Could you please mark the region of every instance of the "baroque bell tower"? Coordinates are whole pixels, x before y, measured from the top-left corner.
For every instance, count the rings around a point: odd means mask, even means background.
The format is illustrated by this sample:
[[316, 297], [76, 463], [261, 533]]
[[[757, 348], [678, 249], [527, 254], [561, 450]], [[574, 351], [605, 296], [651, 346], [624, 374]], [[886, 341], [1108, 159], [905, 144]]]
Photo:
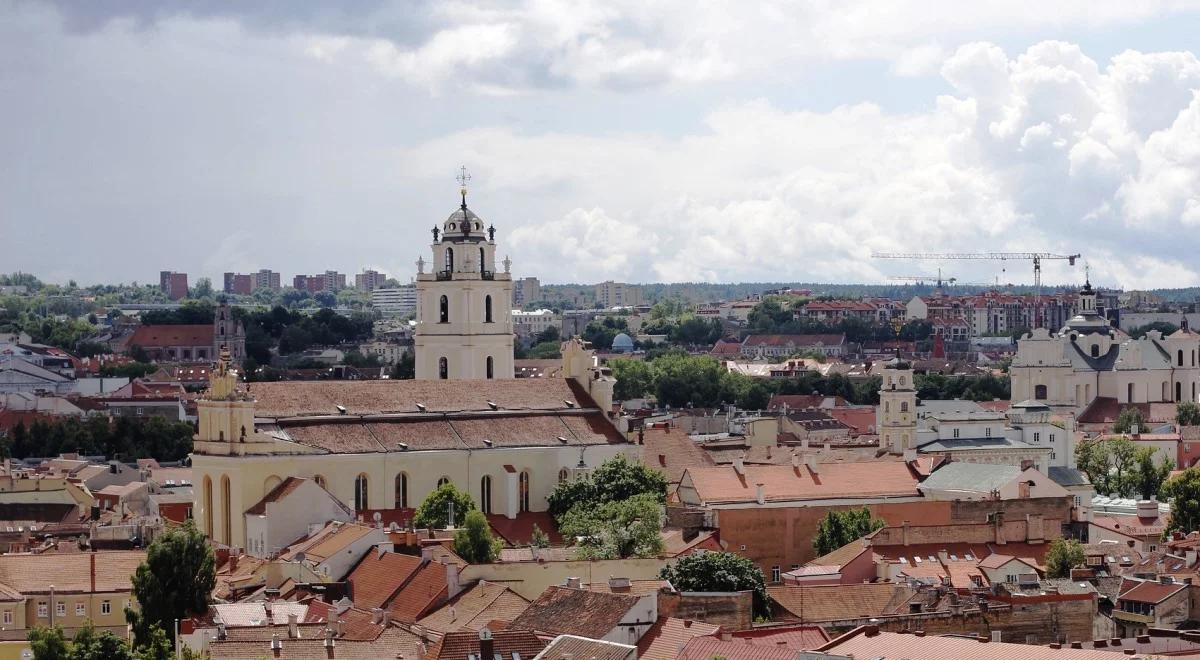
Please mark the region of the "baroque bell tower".
[[905, 364], [899, 364], [895, 366], [883, 369], [879, 404], [876, 410], [877, 419], [876, 432], [880, 438], [880, 446], [894, 454], [903, 454], [906, 450], [915, 448], [917, 439], [916, 407], [917, 399], [912, 368]]
[[417, 326], [414, 336], [415, 354], [415, 374], [417, 379], [510, 379], [514, 377], [511, 264], [507, 258], [503, 261], [503, 272], [496, 272], [495, 226], [485, 227], [485, 222], [467, 206], [467, 187], [470, 177], [463, 167], [459, 175], [461, 204], [445, 221], [441, 228], [433, 227], [432, 262], [428, 273], [424, 259], [419, 259], [416, 285], [418, 296]]

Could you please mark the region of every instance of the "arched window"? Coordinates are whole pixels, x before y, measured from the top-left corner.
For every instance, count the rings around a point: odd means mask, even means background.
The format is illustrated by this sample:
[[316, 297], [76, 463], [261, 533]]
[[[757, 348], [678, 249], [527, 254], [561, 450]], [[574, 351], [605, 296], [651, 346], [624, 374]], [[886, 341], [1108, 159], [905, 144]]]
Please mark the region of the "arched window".
[[900, 376], [899, 379], [899, 383], [902, 388], [906, 385], [906, 379], [904, 376]]
[[313, 480], [317, 485], [323, 488], [327, 488], [327, 483], [325, 477], [322, 475], [318, 474], [313, 476]]
[[[1047, 393], [1047, 386], [1043, 384], [1035, 385], [1034, 392], [1034, 398], [1038, 400], [1044, 400], [1048, 398]], [[1084, 402], [1076, 402], [1081, 404]]]
[[232, 544], [232, 522], [231, 487], [228, 475], [223, 475], [221, 479], [222, 521], [222, 542], [228, 544]]
[[436, 485], [439, 489], [442, 486], [450, 483], [450, 479], [446, 476], [441, 476], [436, 483]]
[[448, 296], [442, 295], [439, 302], [439, 323], [449, 323], [449, 315]]
[[1130, 382], [1127, 386], [1127, 402], [1133, 403], [1134, 399], [1134, 384]]
[[448, 361], [446, 357], [440, 357], [439, 360], [439, 379], [448, 379]]
[[492, 296], [486, 295], [484, 303], [484, 323], [493, 323], [492, 300]]
[[527, 470], [521, 472], [519, 478], [519, 508], [520, 512], [528, 512], [530, 509], [530, 474]]
[[565, 468], [560, 468], [558, 475], [558, 482], [561, 484], [567, 482], [569, 477], [569, 471]]
[[204, 530], [206, 535], [211, 538], [213, 534], [213, 521], [215, 514], [213, 507], [213, 486], [211, 478], [206, 475], [203, 480], [203, 500], [204, 522]]
[[1177, 356], [1178, 366], [1184, 366], [1184, 355], [1182, 349], [1177, 350]]
[[282, 479], [275, 475], [271, 475], [265, 480], [263, 493], [264, 497], [282, 483]]
[[900, 404], [900, 412], [908, 412], [908, 402], [903, 400]]
[[454, 268], [454, 255], [453, 248], [447, 248], [445, 255], [445, 271], [449, 272], [453, 272]]
[[395, 508], [408, 508], [408, 478], [406, 473], [402, 472], [396, 475], [395, 480]]
[[1182, 399], [1182, 383], [1177, 381], [1175, 384], [1175, 402], [1180, 402]]
[[492, 514], [492, 502], [491, 493], [492, 479], [489, 475], [485, 475], [481, 478], [480, 491], [480, 509], [483, 514]]
[[486, 379], [494, 379], [494, 361], [492, 356], [488, 356], [486, 359]]
[[480, 247], [479, 250], [479, 268], [480, 272], [486, 271], [485, 262], [485, 253], [484, 248]]
[[356, 512], [362, 511], [369, 508], [368, 489], [369, 486], [367, 474], [360, 474], [355, 478], [354, 487], [354, 507]]

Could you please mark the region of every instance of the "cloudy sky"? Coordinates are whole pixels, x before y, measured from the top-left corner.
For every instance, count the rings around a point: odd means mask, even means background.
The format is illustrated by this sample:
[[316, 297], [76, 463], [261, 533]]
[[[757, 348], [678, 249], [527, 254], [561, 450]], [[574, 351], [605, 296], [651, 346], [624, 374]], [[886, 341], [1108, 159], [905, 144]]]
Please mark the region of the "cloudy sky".
[[[31, 271], [53, 281], [156, 281], [158, 270], [174, 269], [198, 276], [271, 267], [284, 273], [379, 268], [405, 281], [428, 249], [429, 231], [457, 205], [457, 167], [472, 171], [471, 207], [494, 224], [515, 273], [553, 282], [634, 281], [882, 281], [887, 275], [935, 273], [939, 264], [871, 260], [871, 251], [1043, 251], [1083, 254], [1101, 284], [1132, 287], [1200, 285], [1200, 63], [1195, 54], [1200, 2], [1104, 0], [715, 2], [540, 0], [488, 3], [358, 0], [341, 3], [220, 0], [169, 3], [0, 0], [0, 271]], [[947, 262], [940, 265], [963, 281], [1030, 282], [1026, 263]], [[1083, 271], [1055, 261], [1045, 268], [1048, 282], [1077, 282]]]

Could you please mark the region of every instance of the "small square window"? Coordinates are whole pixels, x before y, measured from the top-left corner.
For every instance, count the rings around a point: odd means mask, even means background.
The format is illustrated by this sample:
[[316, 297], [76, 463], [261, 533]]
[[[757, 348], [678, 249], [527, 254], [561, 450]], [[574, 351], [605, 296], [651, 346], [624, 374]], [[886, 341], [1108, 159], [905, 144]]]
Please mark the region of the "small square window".
[[75, 607], [75, 616], [86, 616], [86, 605], [83, 603], [77, 603]]
[[49, 612], [48, 604], [44, 602], [39, 602], [37, 606], [37, 614], [39, 618], [48, 618]]

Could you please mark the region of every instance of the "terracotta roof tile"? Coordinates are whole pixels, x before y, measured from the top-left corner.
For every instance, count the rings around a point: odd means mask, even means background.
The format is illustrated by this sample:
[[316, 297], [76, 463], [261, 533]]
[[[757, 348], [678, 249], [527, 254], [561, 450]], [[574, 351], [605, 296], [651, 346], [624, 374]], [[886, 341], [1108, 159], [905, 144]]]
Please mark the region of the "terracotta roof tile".
[[660, 617], [645, 633], [638, 642], [638, 657], [645, 660], [674, 660], [686, 644], [695, 637], [715, 634], [720, 631], [720, 626], [697, 621], [666, 617]]
[[277, 417], [337, 414], [336, 405], [346, 406], [349, 414], [363, 414], [396, 412], [411, 413], [417, 411], [416, 404], [423, 403], [429, 412], [490, 411], [489, 400], [506, 410], [556, 410], [566, 408], [565, 400], [581, 407], [589, 407], [595, 404], [571, 386], [570, 379], [513, 379], [490, 381], [485, 388], [466, 386], [460, 381], [414, 380], [273, 382], [252, 384], [251, 395], [256, 399], [256, 414], [261, 417]]
[[1187, 584], [1163, 584], [1159, 582], [1149, 581], [1137, 584], [1130, 589], [1123, 592], [1119, 595], [1119, 600], [1153, 604], [1159, 603], [1183, 589], [1187, 588]]
[[784, 346], [793, 345], [797, 347], [802, 347], [818, 345], [829, 346], [839, 346], [845, 343], [845, 336], [833, 334], [812, 334], [808, 335], [749, 335], [743, 341], [743, 346]]
[[550, 642], [542, 652], [540, 658], [544, 660], [566, 660], [574, 658], [579, 658], [589, 660], [624, 660], [637, 656], [635, 647], [629, 645], [570, 635], [560, 635]]
[[368, 610], [382, 606], [420, 569], [422, 562], [420, 557], [391, 552], [372, 551], [368, 552], [346, 578], [349, 584], [352, 598], [356, 607]]
[[970, 660], [974, 659], [1003, 660], [1114, 660], [1123, 656], [1108, 649], [1053, 649], [1048, 646], [1039, 646], [998, 642], [981, 643], [977, 640], [959, 637], [918, 636], [911, 634], [877, 632], [872, 636], [865, 635], [863, 627], [837, 638], [817, 650], [835, 655], [852, 655], [857, 658], [920, 658], [924, 660]]
[[795, 501], [837, 498], [862, 498], [886, 496], [919, 496], [918, 480], [903, 462], [825, 463], [819, 466], [819, 472], [815, 475], [806, 467], [794, 468], [790, 465], [746, 466], [744, 479], [731, 467], [696, 468], [687, 472], [700, 499], [709, 504], [728, 502], [754, 502], [757, 497], [756, 484], [763, 483], [766, 501]]
[[426, 562], [393, 597], [388, 607], [394, 620], [406, 623], [414, 622], [439, 604], [446, 596], [448, 589], [446, 578], [446, 566], [436, 562]]
[[606, 593], [629, 594], [639, 596], [643, 596], [657, 593], [661, 588], [671, 586], [667, 580], [657, 579], [643, 579], [641, 580], [629, 580], [626, 587], [622, 582], [613, 587], [613, 582], [609, 580], [583, 584], [582, 588], [591, 591]]
[[[339, 639], [335, 642], [336, 657], [341, 660], [377, 660], [381, 658], [395, 658], [402, 655], [407, 658], [418, 658], [421, 639], [402, 628], [392, 627], [385, 630], [375, 639], [368, 641], [359, 641]], [[254, 660], [273, 657], [269, 641], [227, 641], [210, 641], [209, 650], [212, 660]], [[288, 639], [284, 633], [281, 637], [282, 648], [281, 657], [291, 660], [327, 660], [329, 656], [323, 636], [307, 639]]]
[[245, 513], [252, 515], [264, 515], [266, 512], [266, 505], [270, 503], [274, 503], [283, 499], [300, 487], [307, 480], [303, 478], [293, 477], [289, 476], [274, 488]]
[[137, 328], [127, 343], [128, 346], [139, 346], [145, 348], [213, 346], [214, 340], [214, 326], [210, 324], [202, 325], [144, 325]]
[[670, 484], [677, 484], [682, 477], [684, 471], [689, 468], [708, 467], [716, 465], [707, 451], [680, 429], [648, 428], [642, 433], [641, 462], [645, 465], [663, 473]]
[[546, 512], [536, 512], [528, 511], [519, 513], [512, 519], [500, 514], [487, 514], [488, 522], [497, 535], [510, 545], [515, 546], [522, 546], [531, 544], [533, 529], [535, 525], [546, 534], [551, 544], [563, 544], [563, 539], [552, 516]]
[[833, 621], [893, 614], [917, 592], [913, 589], [903, 585], [887, 583], [816, 586], [768, 586], [768, 593], [777, 605], [794, 618], [804, 622]]
[[472, 586], [423, 618], [418, 622], [424, 627], [440, 632], [452, 632], [462, 630], [476, 631], [487, 626], [488, 622], [496, 619], [511, 620], [516, 617], [528, 607], [529, 601], [502, 585], [482, 581]]
[[[0, 583], [24, 594], [49, 593], [51, 580], [57, 593], [129, 592], [132, 588], [131, 578], [139, 565], [145, 560], [146, 554], [140, 551], [112, 551], [106, 552], [65, 554], [61, 553], [35, 555], [15, 554], [0, 555]], [[95, 589], [91, 586], [91, 561], [95, 562]]]
[[678, 660], [711, 660], [718, 657], [727, 660], [795, 660], [798, 653], [783, 646], [772, 648], [754, 644], [747, 640], [741, 639], [731, 639], [725, 642], [715, 636], [693, 637], [678, 655]]
[[[539, 637], [529, 630], [502, 630], [493, 633], [493, 651], [505, 659], [512, 658], [517, 653], [521, 660], [529, 660], [536, 656], [546, 645]], [[463, 631], [449, 633], [429, 650], [425, 660], [468, 660], [469, 655], [479, 659], [480, 646], [477, 632]]]
[[531, 603], [529, 608], [511, 622], [510, 629], [522, 629], [554, 634], [570, 634], [601, 639], [620, 623], [625, 614], [637, 604], [639, 597], [630, 595], [615, 594], [552, 586]]
[[829, 641], [829, 637], [820, 626], [801, 624], [787, 624], [731, 632], [734, 638], [747, 640], [751, 643], [771, 647], [782, 645], [794, 651], [810, 650], [821, 646]]

